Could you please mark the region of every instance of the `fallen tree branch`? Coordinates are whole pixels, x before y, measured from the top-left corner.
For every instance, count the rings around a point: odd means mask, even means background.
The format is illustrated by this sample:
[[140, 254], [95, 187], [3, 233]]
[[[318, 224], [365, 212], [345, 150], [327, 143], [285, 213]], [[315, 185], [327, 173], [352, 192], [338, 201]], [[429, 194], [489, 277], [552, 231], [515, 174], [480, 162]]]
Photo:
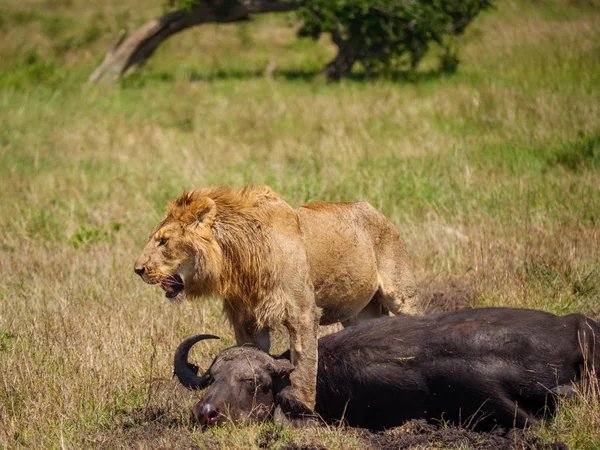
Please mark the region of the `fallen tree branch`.
[[248, 19], [251, 14], [274, 12], [284, 12], [296, 10], [300, 5], [294, 2], [277, 0], [250, 0], [239, 3], [233, 3], [225, 8], [221, 2], [207, 1], [198, 4], [188, 10], [180, 10], [169, 13], [158, 19], [152, 20], [141, 27], [125, 39], [126, 33], [122, 30], [102, 62], [89, 77], [88, 82], [107, 81], [116, 81], [122, 76], [136, 69], [151, 56], [158, 47], [169, 37], [190, 27], [206, 23], [229, 23]]

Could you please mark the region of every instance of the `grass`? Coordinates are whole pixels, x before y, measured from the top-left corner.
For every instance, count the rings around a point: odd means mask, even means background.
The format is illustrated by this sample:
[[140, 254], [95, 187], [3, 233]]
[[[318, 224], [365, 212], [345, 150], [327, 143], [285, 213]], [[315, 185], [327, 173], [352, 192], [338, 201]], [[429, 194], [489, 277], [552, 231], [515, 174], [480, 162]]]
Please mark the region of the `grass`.
[[[533, 307], [561, 314], [580, 312], [600, 318], [600, 14], [593, 0], [507, 0], [477, 19], [459, 43], [461, 64], [454, 75], [438, 72], [432, 55], [419, 72], [388, 79], [364, 80], [359, 73], [336, 85], [311, 79], [334, 52], [328, 41], [297, 41], [286, 16], [267, 16], [249, 24], [198, 27], [168, 41], [140, 72], [114, 86], [84, 84], [87, 77], [102, 58], [120, 28], [133, 28], [162, 13], [160, 2], [150, 6], [136, 0], [103, 2], [93, 6], [81, 0], [7, 1], [0, 22], [0, 405], [0, 448], [61, 447], [248, 447], [323, 446], [327, 448], [365, 448], [365, 440], [356, 431], [334, 428], [309, 431], [274, 430], [268, 427], [240, 427], [203, 433], [191, 423], [188, 412], [195, 398], [171, 379], [171, 353], [181, 339], [199, 331], [219, 333], [224, 342], [206, 344], [193, 355], [205, 368], [219, 347], [233, 343], [233, 334], [216, 299], [172, 306], [157, 289], [139, 282], [131, 269], [149, 231], [164, 212], [166, 202], [186, 189], [205, 185], [263, 183], [271, 186], [294, 206], [312, 200], [368, 200], [387, 215], [403, 232], [416, 276], [424, 283], [467, 280], [478, 289], [472, 306], [497, 305]], [[563, 442], [576, 448], [597, 448], [600, 441], [600, 405], [593, 393], [583, 391], [537, 432], [542, 443]], [[278, 62], [273, 80], [261, 75], [272, 57]], [[283, 350], [286, 341], [280, 335], [275, 346]]]

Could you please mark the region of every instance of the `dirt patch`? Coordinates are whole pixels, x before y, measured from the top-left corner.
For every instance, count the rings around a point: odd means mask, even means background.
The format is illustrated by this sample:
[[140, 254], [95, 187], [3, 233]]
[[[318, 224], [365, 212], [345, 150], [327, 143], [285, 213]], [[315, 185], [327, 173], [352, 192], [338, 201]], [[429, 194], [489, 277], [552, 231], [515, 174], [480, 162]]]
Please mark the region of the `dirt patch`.
[[305, 444], [300, 445], [293, 443], [291, 444], [285, 445], [287, 446], [281, 448], [281, 450], [329, 450], [325, 447], [320, 445], [303, 445]]
[[156, 377], [149, 385], [147, 395], [148, 399], [146, 405], [132, 409], [115, 411], [110, 419], [110, 427], [94, 430], [80, 436], [82, 448], [117, 449], [200, 449], [193, 440], [196, 426], [191, 413], [193, 405], [198, 398], [169, 378], [160, 378]]
[[541, 443], [532, 431], [515, 429], [505, 432], [502, 428], [488, 433], [476, 432], [464, 428], [454, 427], [440, 428], [423, 420], [413, 420], [399, 427], [366, 437], [371, 447], [379, 450], [404, 449], [437, 449], [460, 448], [495, 450], [508, 450], [517, 449], [530, 450], [546, 449], [567, 450], [567, 446], [560, 443], [550, 445]]
[[193, 442], [189, 427], [174, 419], [172, 415], [163, 410], [155, 410], [149, 411], [141, 408], [130, 412], [121, 425], [113, 429], [87, 436], [83, 440], [84, 445], [91, 448], [104, 449], [129, 449], [133, 448], [140, 449], [201, 449]]
[[296, 439], [289, 443], [289, 439], [282, 433], [283, 429], [274, 427], [273, 428], [269, 427], [261, 432], [256, 442], [257, 447], [261, 449], [299, 450], [327, 450], [327, 447], [319, 444], [296, 442]]
[[457, 427], [439, 427], [422, 420], [413, 420], [399, 427], [376, 433], [361, 429], [320, 427], [295, 429], [281, 428], [273, 424], [227, 427], [222, 429], [201, 431], [190, 423], [182, 423], [166, 411], [137, 409], [128, 414], [127, 424], [95, 435], [84, 440], [84, 447], [107, 449], [217, 449], [238, 449], [245, 448], [277, 450], [325, 450], [332, 448], [387, 450], [406, 449], [460, 449], [495, 450], [540, 450], [544, 449], [567, 450], [567, 446], [561, 443], [547, 444], [542, 442], [533, 430], [510, 430], [506, 432], [500, 429], [490, 432], [479, 432]]

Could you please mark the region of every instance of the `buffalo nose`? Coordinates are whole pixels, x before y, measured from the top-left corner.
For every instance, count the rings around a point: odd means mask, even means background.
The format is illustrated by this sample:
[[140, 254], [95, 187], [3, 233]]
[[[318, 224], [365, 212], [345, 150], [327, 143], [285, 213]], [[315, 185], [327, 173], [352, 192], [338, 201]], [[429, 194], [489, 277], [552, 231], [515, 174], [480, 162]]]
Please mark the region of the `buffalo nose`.
[[218, 410], [212, 405], [208, 403], [202, 407], [202, 413], [208, 425], [214, 425], [217, 421], [219, 414]]
[[144, 274], [145, 270], [145, 268], [143, 267], [135, 267], [134, 270], [134, 272], [140, 276], [142, 276]]

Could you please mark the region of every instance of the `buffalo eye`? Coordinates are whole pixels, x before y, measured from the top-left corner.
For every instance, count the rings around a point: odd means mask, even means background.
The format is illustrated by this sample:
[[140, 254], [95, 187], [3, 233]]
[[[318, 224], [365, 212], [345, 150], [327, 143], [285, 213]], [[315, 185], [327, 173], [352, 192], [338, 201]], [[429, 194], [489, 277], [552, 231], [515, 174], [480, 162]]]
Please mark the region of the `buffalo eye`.
[[164, 237], [161, 237], [158, 241], [158, 242], [157, 246], [160, 247], [166, 245], [167, 241], [168, 240]]
[[241, 380], [252, 390], [255, 390], [257, 386], [257, 380], [254, 378], [246, 378], [244, 379]]
[[246, 378], [241, 380], [248, 385], [249, 390], [254, 391], [261, 390], [266, 392], [270, 389], [270, 385], [271, 384], [262, 382], [260, 379], [254, 378]]

